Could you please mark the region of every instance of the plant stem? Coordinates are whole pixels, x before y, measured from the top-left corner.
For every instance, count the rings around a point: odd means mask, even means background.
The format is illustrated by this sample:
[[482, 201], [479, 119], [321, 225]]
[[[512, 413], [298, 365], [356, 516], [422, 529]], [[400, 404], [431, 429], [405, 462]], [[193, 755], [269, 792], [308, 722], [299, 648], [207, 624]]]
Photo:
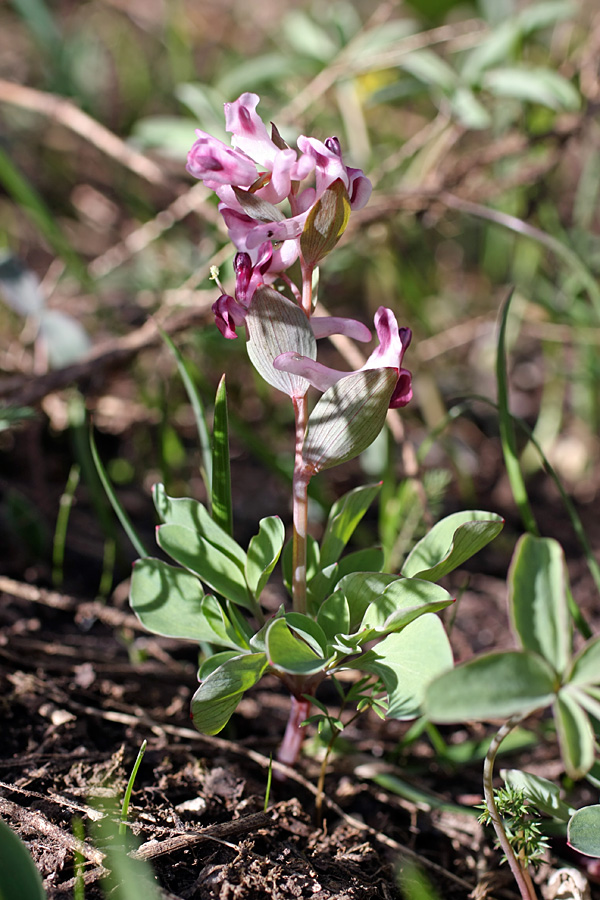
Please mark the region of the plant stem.
[[[305, 736], [305, 729], [301, 727], [301, 723], [307, 718], [310, 713], [310, 701], [303, 699], [298, 699], [292, 693], [291, 698], [291, 706], [285, 733], [277, 754], [278, 761], [288, 765], [293, 766], [297, 760], [303, 740]], [[275, 773], [276, 778], [280, 777]]]
[[306, 594], [307, 559], [308, 485], [310, 476], [306, 473], [303, 458], [303, 448], [307, 417], [307, 401], [305, 396], [293, 398], [296, 428], [295, 460], [293, 482], [293, 553], [292, 594], [294, 611], [305, 614], [307, 610]]
[[500, 846], [504, 853], [511, 869], [523, 900], [538, 900], [528, 869], [519, 862], [507, 837], [502, 819], [498, 812], [494, 797], [493, 780], [493, 768], [496, 756], [500, 745], [505, 738], [524, 717], [521, 713], [510, 718], [500, 729], [492, 741], [485, 758], [483, 772], [483, 782], [485, 803]]

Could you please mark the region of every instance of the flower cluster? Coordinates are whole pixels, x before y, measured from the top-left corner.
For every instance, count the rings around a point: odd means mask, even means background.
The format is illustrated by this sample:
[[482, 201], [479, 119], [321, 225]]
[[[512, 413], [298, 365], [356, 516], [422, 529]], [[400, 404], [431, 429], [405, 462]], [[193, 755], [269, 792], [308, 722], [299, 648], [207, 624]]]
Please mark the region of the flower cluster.
[[[313, 137], [299, 136], [296, 151], [284, 141], [274, 125], [270, 136], [256, 109], [259, 99], [255, 93], [244, 93], [234, 102], [225, 104], [226, 130], [232, 134], [231, 147], [199, 129], [188, 157], [187, 170], [219, 196], [219, 208], [237, 252], [234, 263], [235, 279], [235, 297], [223, 292], [213, 306], [217, 326], [225, 338], [236, 339], [236, 328], [244, 325], [256, 290], [282, 277], [299, 301], [301, 292], [284, 273], [299, 258], [304, 264], [302, 238], [314, 224], [311, 219], [328, 192], [341, 197], [349, 212], [360, 209], [368, 202], [373, 187], [361, 170], [345, 166], [338, 138], [330, 137], [323, 142]], [[402, 367], [402, 360], [411, 338], [410, 328], [399, 328], [392, 310], [380, 307], [375, 316], [375, 326], [380, 343], [360, 371], [385, 368], [396, 369], [397, 381], [389, 401], [391, 407], [404, 406], [412, 396], [410, 372]], [[325, 391], [344, 377], [354, 374], [335, 371], [297, 352], [298, 348], [271, 355], [270, 364], [280, 371], [299, 376], [321, 391]], [[370, 340], [371, 334], [365, 326], [354, 320], [335, 317], [312, 317], [312, 307], [304, 309], [315, 339], [340, 333], [364, 342]], [[334, 243], [345, 226], [345, 220], [334, 237]]]

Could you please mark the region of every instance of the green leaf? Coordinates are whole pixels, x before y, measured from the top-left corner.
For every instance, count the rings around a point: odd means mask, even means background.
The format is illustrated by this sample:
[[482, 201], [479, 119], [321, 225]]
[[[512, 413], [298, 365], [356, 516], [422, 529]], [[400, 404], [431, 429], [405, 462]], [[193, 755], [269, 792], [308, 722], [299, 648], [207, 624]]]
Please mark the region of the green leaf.
[[247, 584], [254, 595], [258, 599], [270, 576], [280, 556], [285, 536], [285, 529], [281, 520], [277, 515], [259, 520], [259, 532], [251, 540], [248, 547], [245, 571]]
[[512, 57], [518, 45], [521, 31], [513, 18], [494, 27], [487, 38], [483, 40], [471, 51], [467, 55], [461, 72], [462, 80], [471, 85], [478, 85], [480, 76], [485, 70], [503, 63]]
[[348, 603], [350, 614], [350, 630], [356, 630], [360, 623], [369, 604], [382, 594], [389, 584], [397, 580], [398, 576], [377, 572], [361, 572], [348, 575], [341, 579], [336, 586], [338, 591], [342, 592]]
[[204, 505], [190, 498], [173, 498], [168, 496], [162, 483], [153, 486], [153, 501], [158, 514], [165, 524], [171, 524], [180, 525], [200, 534], [205, 540], [224, 554], [243, 572], [246, 565], [246, 553], [228, 533], [212, 518]]
[[225, 375], [223, 375], [217, 389], [215, 401], [213, 427], [212, 456], [212, 487], [211, 504], [212, 516], [215, 522], [230, 536], [233, 532], [230, 464], [229, 451], [229, 437]]
[[572, 778], [577, 779], [583, 777], [593, 765], [595, 758], [595, 736], [589, 718], [586, 713], [566, 689], [561, 689], [554, 704], [554, 714], [562, 757], [566, 772]]
[[215, 591], [236, 603], [254, 612], [256, 606], [248, 590], [243, 574], [237, 566], [233, 565], [230, 557], [209, 542], [198, 533], [180, 525], [166, 524], [157, 528], [157, 542], [162, 549], [183, 566], [193, 572]]
[[341, 179], [337, 179], [325, 190], [317, 202], [311, 209], [305, 223], [300, 239], [302, 257], [306, 265], [311, 268], [316, 266], [335, 246], [344, 232], [349, 220], [351, 209], [350, 202], [347, 191]]
[[282, 353], [290, 351], [316, 360], [316, 341], [307, 317], [303, 310], [272, 287], [261, 285], [255, 292], [245, 320], [248, 332], [247, 351], [252, 363], [262, 377], [272, 386], [290, 396], [302, 396], [307, 392], [309, 384], [304, 378], [275, 369], [272, 361]]
[[41, 877], [25, 845], [4, 821], [0, 819], [0, 899], [5, 900], [45, 900], [46, 896], [42, 883]]
[[347, 634], [350, 629], [350, 612], [347, 599], [341, 591], [336, 591], [324, 600], [318, 611], [317, 618], [317, 622], [328, 640], [332, 640], [338, 634]]
[[600, 857], [600, 805], [596, 804], [582, 808], [575, 813], [569, 822], [567, 835], [569, 845], [584, 855], [595, 857]]
[[239, 650], [225, 650], [227, 651], [218, 652], [207, 658], [202, 664], [198, 672], [198, 678], [201, 682], [205, 680], [222, 665], [229, 660], [239, 656]]
[[203, 641], [237, 649], [247, 649], [248, 642], [244, 634], [240, 634], [228, 619], [218, 601], [212, 595], [204, 595], [201, 584], [197, 577], [186, 570], [170, 566], [160, 560], [147, 558], [134, 563], [130, 591], [130, 605], [144, 626], [151, 632], [184, 640]]
[[500, 515], [476, 509], [455, 513], [437, 522], [433, 527], [416, 545], [407, 558], [402, 569], [402, 575], [409, 577], [416, 577], [430, 581], [435, 581], [452, 571], [474, 555], [496, 537], [502, 529], [504, 521]]
[[561, 800], [559, 787], [552, 782], [540, 776], [514, 769], [501, 770], [501, 774], [507, 785], [518, 790], [522, 790], [526, 799], [541, 813], [566, 822], [573, 813], [573, 809]]
[[348, 665], [381, 678], [388, 694], [388, 718], [407, 719], [418, 716], [427, 685], [433, 678], [452, 666], [452, 653], [448, 638], [439, 617], [430, 613], [413, 622], [400, 633], [387, 636], [372, 649]]
[[314, 619], [307, 615], [295, 612], [290, 612], [284, 615], [285, 621], [293, 632], [307, 643], [315, 653], [325, 655], [327, 644], [327, 638], [325, 633], [321, 627]]
[[586, 643], [573, 660], [570, 674], [568, 678], [569, 684], [580, 685], [600, 685], [600, 636], [597, 636]]
[[320, 559], [321, 566], [325, 567], [337, 561], [365, 513], [381, 489], [381, 483], [361, 486], [350, 491], [337, 500], [331, 508], [321, 544]]
[[212, 456], [210, 448], [209, 428], [203, 403], [190, 374], [188, 367], [180, 351], [167, 333], [160, 329], [161, 336], [174, 358], [189, 401], [193, 411], [202, 459], [201, 472], [208, 496], [211, 496], [212, 474]]
[[511, 97], [518, 100], [540, 104], [557, 111], [564, 110], [575, 111], [580, 108], [581, 102], [579, 93], [569, 81], [555, 71], [545, 68], [526, 68], [522, 66], [494, 68], [486, 72], [482, 80], [482, 86], [491, 93], [500, 97]]
[[270, 623], [266, 633], [266, 645], [269, 662], [274, 668], [280, 671], [293, 674], [306, 675], [314, 674], [323, 670], [326, 660], [315, 653], [305, 642], [294, 635], [288, 626], [284, 618], [277, 618]]
[[517, 713], [526, 714], [550, 705], [555, 697], [555, 677], [553, 671], [543, 659], [527, 651], [510, 651], [484, 655], [458, 666], [433, 682], [428, 688], [424, 706], [425, 714], [435, 722], [443, 723], [462, 722], [472, 719], [481, 720], [509, 717]]
[[538, 538], [526, 533], [518, 541], [512, 559], [508, 575], [509, 605], [511, 619], [524, 648], [540, 655], [561, 674], [565, 671], [569, 661], [571, 638], [571, 625], [567, 603], [567, 575], [563, 552], [558, 542], [548, 538]]
[[330, 594], [335, 586], [345, 575], [360, 572], [380, 572], [384, 566], [385, 556], [384, 551], [378, 547], [373, 547], [353, 552], [343, 557], [338, 563], [334, 563], [319, 571], [311, 578], [307, 580], [307, 596], [309, 611], [316, 614], [325, 597]]
[[227, 723], [239, 703], [244, 692], [256, 684], [260, 679], [268, 666], [268, 662], [264, 653], [254, 653], [234, 657], [226, 661], [202, 683], [192, 698], [191, 709], [194, 724], [201, 733], [212, 735], [217, 734]]
[[491, 115], [470, 89], [463, 86], [459, 86], [450, 97], [450, 108], [453, 115], [465, 128], [476, 130], [481, 130], [490, 127], [492, 123], [492, 119]]
[[412, 75], [423, 83], [440, 89], [445, 93], [449, 93], [456, 84], [458, 79], [456, 72], [437, 54], [427, 49], [421, 49], [405, 55], [401, 58], [398, 64], [400, 68]]
[[309, 418], [303, 453], [304, 463], [315, 473], [339, 464], [355, 457], [368, 447], [383, 428], [390, 400], [397, 381], [396, 369], [382, 368], [362, 370], [344, 377], [324, 393], [316, 405]]
[[446, 590], [439, 586], [423, 580], [402, 578], [391, 583], [379, 597], [370, 604], [365, 611], [359, 630], [367, 632], [362, 640], [369, 640], [376, 635], [381, 635], [404, 628], [411, 622], [424, 614], [437, 612], [453, 603], [453, 599]]

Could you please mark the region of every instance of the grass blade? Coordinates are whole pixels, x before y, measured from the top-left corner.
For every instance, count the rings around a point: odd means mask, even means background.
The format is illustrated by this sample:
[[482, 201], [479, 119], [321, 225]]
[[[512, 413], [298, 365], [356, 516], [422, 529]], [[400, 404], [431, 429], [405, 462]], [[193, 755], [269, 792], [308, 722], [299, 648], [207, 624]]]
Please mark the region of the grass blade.
[[516, 445], [513, 421], [509, 408], [507, 367], [506, 360], [506, 329], [513, 292], [511, 291], [504, 304], [501, 315], [500, 327], [497, 350], [496, 370], [500, 437], [506, 469], [514, 499], [520, 513], [525, 529], [534, 535], [538, 535], [539, 531], [530, 504], [519, 461]]
[[114, 511], [127, 535], [140, 557], [144, 558], [150, 556], [144, 545], [134, 528], [132, 523], [117, 497], [104, 466], [100, 458], [94, 436], [92, 427], [90, 427], [89, 436], [90, 447], [93, 459], [98, 475]]
[[201, 475], [203, 479], [208, 497], [211, 498], [212, 486], [212, 459], [209, 428], [206, 417], [204, 406], [181, 353], [167, 333], [160, 329], [162, 337], [170, 350], [174, 358], [191, 406], [193, 411], [198, 435], [201, 455]]
[[127, 830], [127, 820], [129, 805], [134, 783], [147, 746], [147, 740], [145, 739], [140, 747], [138, 754], [131, 772], [125, 792], [121, 809], [121, 819], [119, 827], [119, 833], [121, 836], [126, 834]]
[[233, 530], [229, 447], [228, 421], [225, 376], [223, 376], [218, 387], [215, 400], [213, 431], [212, 473], [212, 517], [228, 534], [232, 534]]

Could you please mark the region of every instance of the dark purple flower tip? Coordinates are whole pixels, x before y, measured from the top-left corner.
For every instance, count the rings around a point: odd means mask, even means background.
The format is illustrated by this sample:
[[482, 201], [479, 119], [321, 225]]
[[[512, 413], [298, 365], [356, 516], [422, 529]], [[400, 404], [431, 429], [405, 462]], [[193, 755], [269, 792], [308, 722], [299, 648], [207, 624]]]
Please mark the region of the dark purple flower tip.
[[327, 148], [333, 153], [340, 158], [342, 155], [340, 142], [338, 138], [333, 136], [326, 139], [324, 143]]

